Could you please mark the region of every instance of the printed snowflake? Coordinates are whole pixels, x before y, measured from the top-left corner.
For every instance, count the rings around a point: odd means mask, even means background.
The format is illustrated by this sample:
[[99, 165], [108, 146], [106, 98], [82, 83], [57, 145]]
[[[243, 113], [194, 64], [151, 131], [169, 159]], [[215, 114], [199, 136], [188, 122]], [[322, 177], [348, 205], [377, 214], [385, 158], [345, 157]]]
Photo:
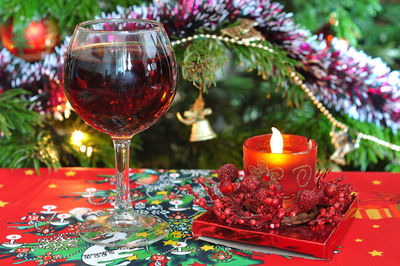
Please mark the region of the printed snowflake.
[[39, 239], [39, 248], [46, 249], [50, 249], [54, 251], [57, 251], [61, 249], [68, 250], [70, 249], [68, 248], [76, 248], [78, 245], [78, 238], [74, 237], [75, 238], [66, 238], [65, 239], [63, 235], [57, 235], [57, 236], [53, 238], [49, 238]]

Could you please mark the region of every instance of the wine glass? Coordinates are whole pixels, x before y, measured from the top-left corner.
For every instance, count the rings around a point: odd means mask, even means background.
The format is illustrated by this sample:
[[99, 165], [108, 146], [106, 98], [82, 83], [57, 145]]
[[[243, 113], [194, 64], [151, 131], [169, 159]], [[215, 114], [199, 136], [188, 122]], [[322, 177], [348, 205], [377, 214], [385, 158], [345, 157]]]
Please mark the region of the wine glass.
[[88, 124], [94, 128], [111, 136], [114, 145], [117, 180], [114, 210], [109, 212], [105, 211], [95, 218], [85, 221], [80, 228], [79, 232], [82, 238], [91, 243], [113, 247], [137, 247], [155, 242], [165, 237], [169, 232], [169, 224], [158, 217], [138, 213], [134, 211], [130, 197], [129, 166], [129, 147], [132, 136], [148, 128], [160, 119], [168, 109], [175, 95], [177, 79], [176, 61], [172, 47], [162, 25], [156, 21], [136, 19], [101, 19], [81, 23], [76, 26], [67, 50], [64, 71], [64, 85], [66, 96], [77, 114]]

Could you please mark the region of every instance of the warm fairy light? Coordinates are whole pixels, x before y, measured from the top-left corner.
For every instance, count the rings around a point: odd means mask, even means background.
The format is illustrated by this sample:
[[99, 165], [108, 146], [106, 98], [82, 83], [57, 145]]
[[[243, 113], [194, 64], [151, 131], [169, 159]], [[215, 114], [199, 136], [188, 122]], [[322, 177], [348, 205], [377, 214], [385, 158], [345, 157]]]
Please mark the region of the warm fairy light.
[[283, 139], [281, 134], [279, 130], [274, 127], [272, 127], [272, 136], [270, 140], [270, 145], [272, 154], [273, 153], [282, 153], [283, 149]]
[[83, 154], [86, 150], [86, 146], [85, 145], [81, 145], [80, 148], [80, 150]]
[[85, 138], [85, 134], [81, 131], [79, 130], [75, 130], [72, 134], [71, 138], [72, 142], [73, 145], [77, 146], [81, 146], [82, 142]]
[[87, 157], [90, 157], [92, 155], [93, 149], [90, 145], [89, 147], [87, 147], [86, 153]]
[[65, 106], [64, 113], [65, 118], [67, 119], [69, 118], [71, 114], [72, 107], [69, 102], [70, 101], [67, 101]]

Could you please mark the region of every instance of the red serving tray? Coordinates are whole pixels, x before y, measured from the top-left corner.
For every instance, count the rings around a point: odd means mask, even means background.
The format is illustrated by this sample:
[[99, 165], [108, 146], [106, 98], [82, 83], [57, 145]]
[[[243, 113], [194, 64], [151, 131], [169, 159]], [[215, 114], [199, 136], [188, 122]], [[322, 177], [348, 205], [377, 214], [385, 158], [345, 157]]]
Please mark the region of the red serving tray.
[[228, 226], [220, 223], [212, 212], [208, 211], [194, 221], [192, 229], [193, 234], [196, 239], [201, 236], [215, 238], [224, 240], [256, 245], [266, 246], [288, 250], [311, 255], [317, 258], [330, 259], [343, 236], [350, 224], [358, 207], [358, 197], [354, 197], [353, 201], [346, 212], [344, 217], [340, 224], [334, 226], [330, 225], [321, 230], [314, 230], [308, 225], [302, 225], [277, 229], [269, 231], [259, 231], [242, 225]]

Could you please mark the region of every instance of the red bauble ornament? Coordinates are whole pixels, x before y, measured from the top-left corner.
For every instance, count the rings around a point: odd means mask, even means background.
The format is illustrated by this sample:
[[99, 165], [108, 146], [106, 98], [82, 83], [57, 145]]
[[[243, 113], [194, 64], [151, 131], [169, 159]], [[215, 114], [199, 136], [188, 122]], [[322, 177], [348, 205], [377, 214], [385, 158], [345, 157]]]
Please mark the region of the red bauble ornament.
[[236, 166], [232, 164], [226, 164], [222, 166], [221, 166], [218, 172], [218, 177], [220, 181], [227, 179], [231, 181], [231, 182], [235, 182], [237, 180], [238, 176], [238, 170]]
[[271, 205], [273, 200], [268, 192], [268, 190], [264, 188], [260, 188], [256, 193], [255, 196], [257, 200], [260, 200], [258, 201], [262, 203], [261, 204], [267, 205]]
[[259, 188], [261, 184], [260, 180], [252, 176], [246, 176], [241, 182], [241, 188], [245, 191], [252, 193], [253, 193]]
[[[21, 36], [16, 36], [13, 32], [13, 23], [11, 20], [8, 24], [0, 25], [0, 35], [3, 46], [14, 55], [19, 57], [27, 61], [33, 61], [40, 60], [46, 54], [51, 53], [58, 42], [59, 38], [57, 31], [56, 23], [49, 20], [43, 19], [38, 22], [32, 21], [23, 32]], [[16, 38], [23, 38], [23, 44], [19, 43]]]
[[316, 192], [309, 190], [303, 190], [299, 192], [297, 198], [297, 203], [300, 209], [304, 210], [302, 211], [307, 211], [312, 209], [318, 204], [319, 200], [319, 198]]
[[337, 185], [332, 183], [331, 184], [327, 184], [324, 189], [325, 195], [330, 198], [334, 197], [337, 193]]

